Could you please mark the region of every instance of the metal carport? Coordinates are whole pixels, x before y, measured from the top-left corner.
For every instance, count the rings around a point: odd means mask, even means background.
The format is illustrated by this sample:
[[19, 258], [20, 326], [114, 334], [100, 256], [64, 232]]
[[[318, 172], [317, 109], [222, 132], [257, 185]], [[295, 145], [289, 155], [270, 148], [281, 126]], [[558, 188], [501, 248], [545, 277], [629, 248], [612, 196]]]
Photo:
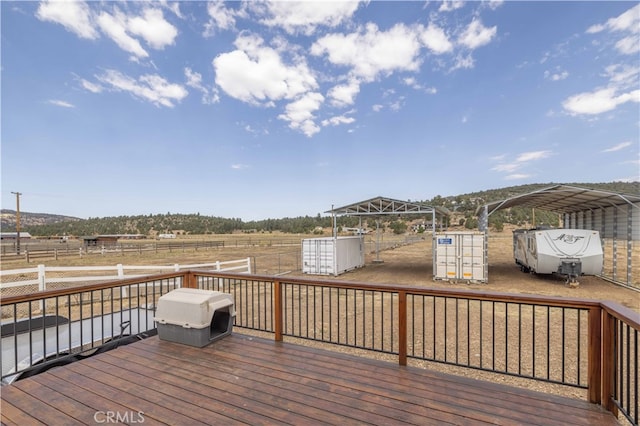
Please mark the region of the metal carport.
[[[324, 213], [330, 213], [334, 218], [334, 238], [337, 234], [335, 227], [335, 218], [338, 216], [360, 216], [360, 227], [362, 227], [361, 221], [363, 216], [395, 215], [418, 214], [431, 215], [432, 219], [432, 232], [435, 238], [437, 222], [442, 229], [443, 218], [449, 216], [449, 210], [443, 207], [435, 207], [419, 202], [403, 201], [379, 196], [374, 198], [336, 208], [334, 208]], [[379, 247], [380, 241], [379, 224], [376, 220], [376, 260], [379, 261]], [[434, 251], [434, 261], [435, 259], [435, 249]]]
[[[488, 217], [497, 210], [518, 206], [542, 209], [561, 214], [564, 228], [599, 230], [602, 240], [605, 266], [601, 277], [619, 284], [640, 290], [640, 264], [633, 268], [633, 259], [640, 260], [640, 247], [633, 247], [640, 239], [640, 196], [567, 185], [556, 185], [500, 201], [492, 202], [478, 208], [476, 213], [479, 218], [479, 230], [488, 233]], [[627, 261], [620, 262], [618, 258], [622, 258]], [[625, 245], [620, 248], [620, 242]]]

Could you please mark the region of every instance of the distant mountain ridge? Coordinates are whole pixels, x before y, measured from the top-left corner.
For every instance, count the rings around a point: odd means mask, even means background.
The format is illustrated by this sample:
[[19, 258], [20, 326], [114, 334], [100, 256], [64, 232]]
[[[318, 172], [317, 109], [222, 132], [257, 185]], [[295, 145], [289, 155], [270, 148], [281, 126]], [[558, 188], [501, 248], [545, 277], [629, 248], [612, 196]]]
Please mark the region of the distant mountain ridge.
[[[71, 235], [124, 234], [128, 233], [150, 235], [167, 232], [174, 232], [196, 234], [222, 234], [237, 231], [251, 232], [260, 231], [265, 232], [278, 231], [294, 233], [310, 233], [317, 227], [331, 227], [331, 218], [327, 216], [307, 216], [295, 218], [268, 219], [245, 222], [238, 218], [225, 218], [196, 214], [154, 214], [83, 219], [75, 217], [52, 214], [21, 212], [21, 230], [40, 236]], [[436, 196], [430, 200], [421, 200], [429, 205], [446, 207], [457, 215], [456, 221], [460, 221], [461, 216], [471, 226], [474, 220], [473, 216], [476, 208], [481, 205], [554, 186], [559, 183], [544, 183], [513, 186], [453, 196]], [[561, 185], [566, 185], [632, 195], [640, 195], [640, 182], [611, 182], [609, 183], [567, 183]], [[514, 208], [509, 214], [500, 212], [493, 217], [494, 222], [521, 224], [530, 220], [529, 212]], [[1, 228], [3, 232], [15, 231], [15, 210], [2, 209], [1, 214]], [[339, 226], [358, 226], [358, 217], [340, 217]], [[545, 221], [558, 215], [550, 215]]]
[[[21, 228], [44, 225], [53, 224], [61, 222], [74, 221], [80, 221], [84, 219], [75, 217], [44, 213], [36, 213], [24, 212], [20, 211], [20, 218]], [[0, 209], [0, 229], [4, 232], [8, 232], [15, 231], [16, 221], [16, 211], [9, 209]]]

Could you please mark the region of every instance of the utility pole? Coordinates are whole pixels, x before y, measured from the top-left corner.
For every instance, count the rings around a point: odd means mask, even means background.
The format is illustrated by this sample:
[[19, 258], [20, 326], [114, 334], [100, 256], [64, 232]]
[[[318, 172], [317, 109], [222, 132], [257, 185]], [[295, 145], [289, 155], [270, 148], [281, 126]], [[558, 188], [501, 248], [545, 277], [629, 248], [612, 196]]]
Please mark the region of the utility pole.
[[20, 231], [20, 195], [23, 195], [19, 192], [13, 192], [11, 193], [16, 195], [16, 254], [20, 255], [20, 242], [21, 238]]

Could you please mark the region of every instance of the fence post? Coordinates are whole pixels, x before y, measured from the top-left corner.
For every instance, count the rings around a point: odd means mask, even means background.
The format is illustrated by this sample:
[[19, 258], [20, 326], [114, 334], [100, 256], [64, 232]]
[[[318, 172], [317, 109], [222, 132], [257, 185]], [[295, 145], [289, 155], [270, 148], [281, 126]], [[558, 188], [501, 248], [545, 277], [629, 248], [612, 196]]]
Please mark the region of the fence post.
[[37, 267], [38, 271], [38, 277], [39, 291], [43, 291], [46, 290], [46, 282], [45, 269], [45, 265], [41, 264], [40, 263]]
[[117, 268], [118, 276], [120, 279], [124, 279], [125, 275], [124, 274], [124, 269], [122, 264], [117, 264]]
[[25, 250], [26, 262], [29, 263], [30, 263], [29, 253], [28, 249]]
[[398, 351], [399, 365], [406, 366], [407, 364], [407, 296], [406, 291], [398, 291], [398, 308], [399, 312], [398, 321]]
[[273, 282], [274, 288], [273, 287], [274, 295], [274, 325], [275, 341], [283, 341], [283, 336], [282, 332], [283, 326], [283, 316], [282, 293], [281, 282], [277, 280]]
[[220, 269], [220, 261], [216, 261], [216, 271], [220, 271], [221, 267]]
[[175, 272], [177, 272], [181, 269], [180, 268], [179, 264], [175, 263], [177, 264], [174, 264], [174, 268]]
[[[602, 369], [603, 357], [603, 352], [607, 351], [606, 346], [604, 346], [602, 330], [602, 311], [601, 307], [592, 307], [589, 309], [588, 320], [588, 387], [587, 393], [589, 402], [596, 404], [602, 404], [602, 381], [604, 373]], [[604, 334], [604, 339], [611, 339], [611, 337]]]

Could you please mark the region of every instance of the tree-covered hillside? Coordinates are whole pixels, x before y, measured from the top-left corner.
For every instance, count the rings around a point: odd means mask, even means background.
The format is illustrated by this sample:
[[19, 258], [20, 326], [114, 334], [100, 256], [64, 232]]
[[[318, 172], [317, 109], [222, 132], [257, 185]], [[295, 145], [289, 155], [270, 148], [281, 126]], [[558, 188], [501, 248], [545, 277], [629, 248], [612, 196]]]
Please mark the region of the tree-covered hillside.
[[[156, 214], [82, 219], [43, 214], [21, 213], [21, 229], [35, 236], [60, 236], [65, 235], [80, 236], [106, 234], [140, 234], [152, 236], [162, 233], [178, 232], [188, 234], [222, 234], [236, 231], [253, 232], [266, 232], [279, 231], [289, 233], [312, 233], [317, 227], [328, 228], [332, 226], [332, 218], [328, 216], [308, 216], [292, 218], [269, 219], [245, 222], [238, 218], [227, 218], [206, 216], [199, 214]], [[458, 225], [473, 229], [477, 227], [476, 209], [487, 203], [509, 198], [555, 185], [555, 183], [514, 186], [454, 196], [438, 196], [424, 202], [433, 206], [447, 207], [453, 214], [450, 225]], [[490, 225], [495, 229], [501, 229], [504, 224], [513, 224], [519, 226], [532, 226], [532, 210], [518, 207], [497, 212], [490, 216]], [[640, 195], [640, 183], [611, 182], [613, 183], [576, 183], [568, 185], [628, 194]], [[397, 232], [405, 232], [408, 222], [418, 220], [428, 221], [430, 218], [414, 215], [398, 217], [384, 216], [380, 218], [383, 226], [390, 228]], [[558, 225], [558, 214], [537, 210], [535, 214], [536, 224]], [[15, 231], [15, 212], [3, 210], [2, 232]], [[339, 217], [338, 225], [344, 227], [356, 227], [359, 223], [359, 217]], [[373, 229], [375, 217], [363, 218], [363, 223]]]

